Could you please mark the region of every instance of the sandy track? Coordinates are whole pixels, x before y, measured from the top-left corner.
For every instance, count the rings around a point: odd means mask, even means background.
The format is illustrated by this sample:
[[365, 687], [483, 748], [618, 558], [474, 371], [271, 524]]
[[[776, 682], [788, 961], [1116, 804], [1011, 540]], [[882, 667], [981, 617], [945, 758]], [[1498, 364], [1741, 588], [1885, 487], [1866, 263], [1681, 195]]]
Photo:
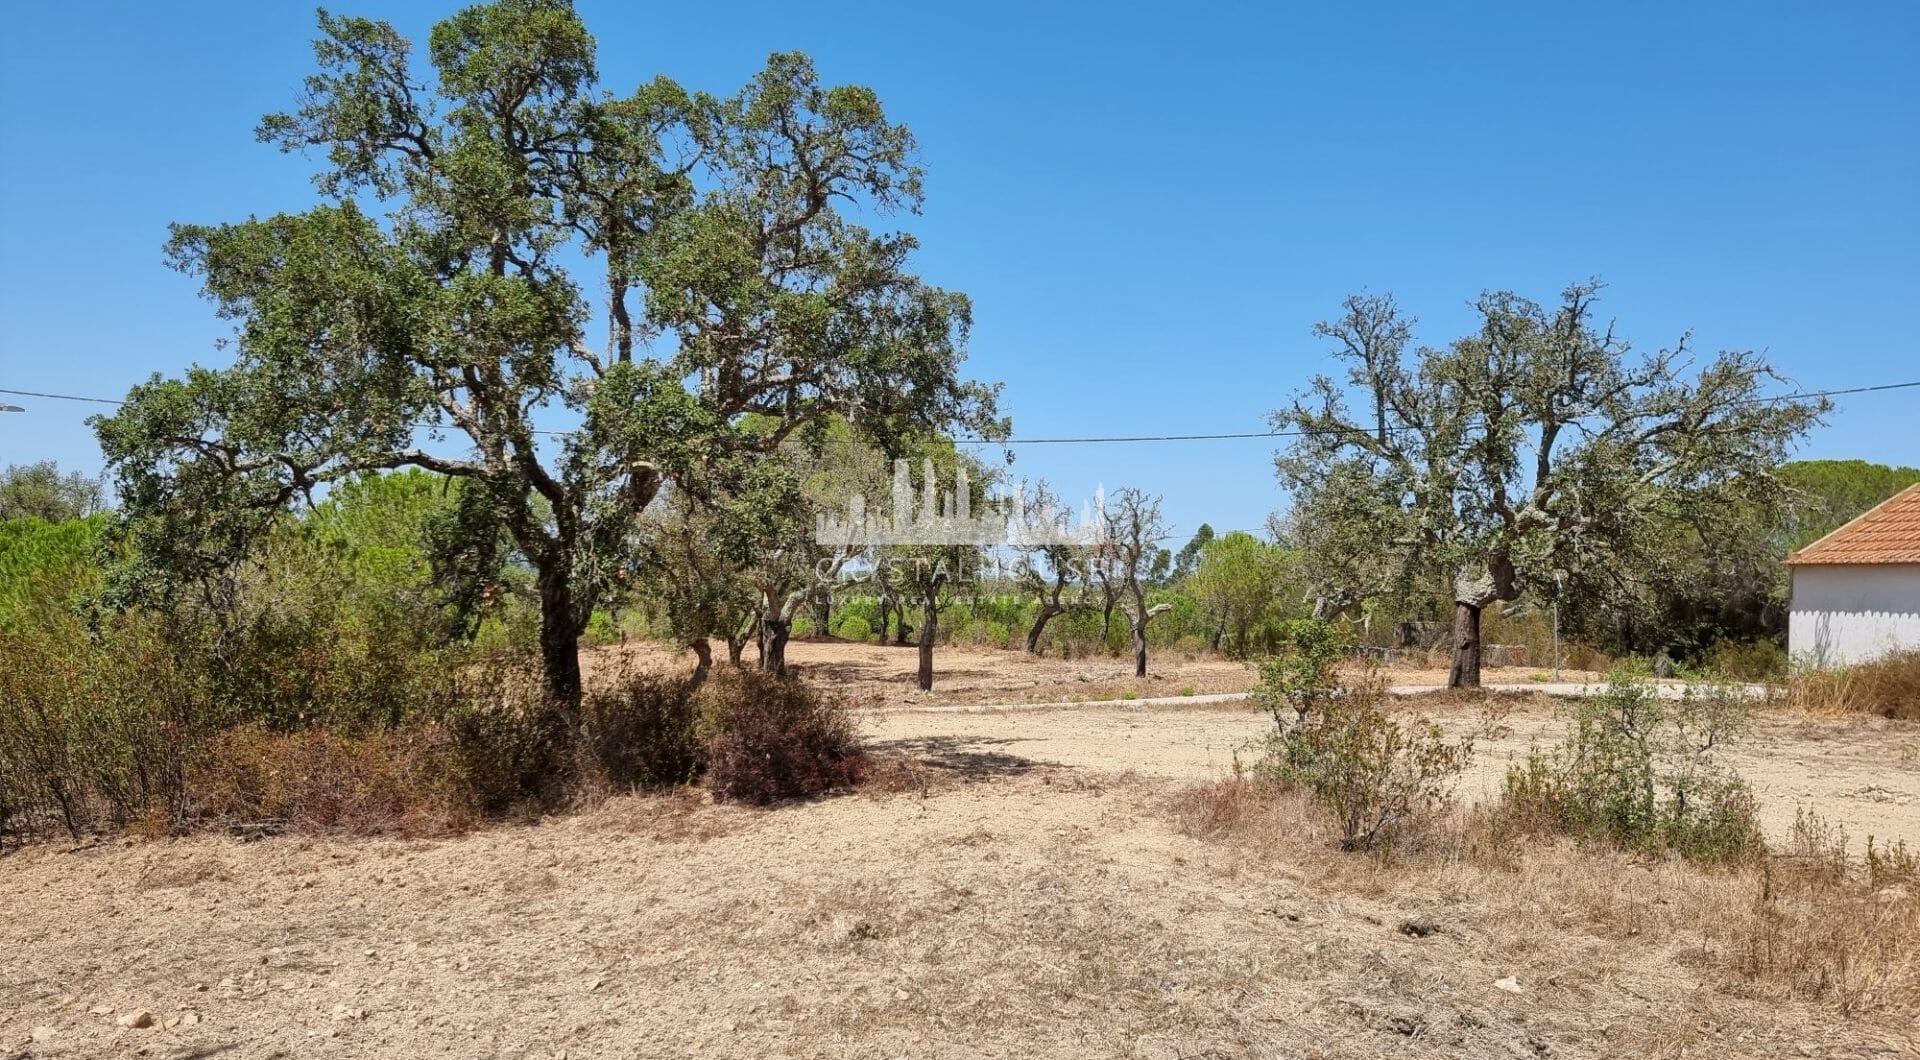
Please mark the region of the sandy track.
[[[993, 754], [1064, 766], [1200, 780], [1227, 772], [1237, 757], [1250, 765], [1261, 753], [1255, 745], [1271, 724], [1264, 715], [1230, 703], [1171, 708], [1105, 704], [1099, 706], [970, 713], [875, 711], [868, 714], [867, 729], [878, 746], [922, 753]], [[1844, 827], [1856, 843], [1903, 841], [1920, 849], [1920, 726], [1869, 718], [1829, 719], [1762, 711], [1751, 733], [1730, 752], [1729, 760], [1754, 788], [1769, 839], [1784, 840], [1800, 808], [1809, 809]], [[1479, 741], [1473, 766], [1460, 784], [1459, 795], [1478, 800], [1497, 794], [1508, 765], [1561, 739], [1567, 722], [1551, 700], [1536, 696], [1500, 719], [1501, 735]], [[1484, 715], [1454, 708], [1430, 712], [1450, 731], [1465, 732], [1480, 727]]]
[[[935, 654], [935, 689], [924, 693], [915, 686], [917, 655], [915, 648], [834, 641], [792, 641], [787, 650], [792, 670], [804, 679], [829, 687], [855, 705], [867, 707], [1117, 701], [1242, 692], [1252, 687], [1256, 671], [1246, 663], [1211, 655], [1190, 657], [1169, 650], [1150, 657], [1150, 677], [1134, 678], [1132, 660], [1106, 656], [1070, 659], [1031, 656], [1022, 652], [980, 647], [941, 647]], [[590, 673], [630, 666], [654, 672], [691, 672], [692, 652], [655, 641], [593, 649], [582, 656]], [[1437, 686], [1445, 684], [1446, 670], [1385, 669], [1379, 673], [1393, 684]], [[1488, 683], [1527, 684], [1547, 675], [1534, 668], [1488, 668], [1483, 676]], [[1590, 682], [1604, 677], [1591, 672], [1567, 670], [1568, 682]]]

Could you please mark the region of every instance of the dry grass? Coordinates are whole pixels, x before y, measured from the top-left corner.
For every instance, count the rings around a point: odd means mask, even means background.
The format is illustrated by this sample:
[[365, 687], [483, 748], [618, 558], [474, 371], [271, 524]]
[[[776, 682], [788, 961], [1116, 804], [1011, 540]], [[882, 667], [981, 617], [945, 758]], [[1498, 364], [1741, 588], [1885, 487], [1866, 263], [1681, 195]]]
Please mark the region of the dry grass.
[[463, 780], [457, 751], [447, 734], [436, 726], [422, 725], [349, 736], [319, 729], [277, 734], [257, 726], [243, 726], [220, 732], [190, 764], [186, 786], [193, 800], [189, 818], [201, 827], [211, 825], [247, 835], [285, 831], [371, 835], [443, 835], [463, 831], [479, 820], [477, 802]]
[[1165, 811], [1185, 834], [1228, 843], [1271, 869], [1306, 873], [1334, 887], [1365, 895], [1471, 893], [1482, 897], [1481, 928], [1492, 951], [1523, 960], [1543, 930], [1577, 929], [1610, 938], [1654, 940], [1683, 961], [1713, 971], [1724, 991], [1737, 996], [1816, 1002], [1846, 1012], [1920, 1012], [1920, 878], [1913, 855], [1903, 846], [1852, 857], [1845, 835], [1809, 816], [1787, 849], [1745, 864], [1716, 868], [1698, 867], [1675, 858], [1641, 856], [1538, 834], [1516, 826], [1498, 806], [1458, 811], [1391, 849], [1366, 858], [1338, 854], [1338, 832], [1303, 794], [1249, 776], [1179, 788], [1165, 803]]
[[[18, 899], [0, 925], [0, 1044], [43, 1056], [415, 1057], [692, 1055], [734, 1057], [1319, 1057], [1780, 1057], [1862, 1055], [1910, 1043], [1913, 1009], [1877, 1004], [1893, 990], [1848, 980], [1855, 1007], [1738, 971], [1733, 937], [1753, 899], [1735, 876], [1560, 844], [1477, 853], [1463, 842], [1478, 826], [1451, 819], [1381, 855], [1340, 855], [1337, 832], [1302, 804], [1226, 787], [1172, 795], [1161, 782], [1041, 765], [954, 781], [956, 756], [921, 755], [932, 792], [816, 800], [769, 811], [717, 804], [687, 793], [615, 797], [586, 813], [446, 840], [279, 838], [248, 844], [208, 836], [67, 850], [44, 846], [0, 862]], [[133, 1032], [114, 1022], [133, 1007], [201, 1013], [201, 1023]], [[1194, 839], [1170, 813], [1213, 835]]]
[[1826, 714], [1870, 714], [1897, 720], [1920, 721], [1920, 649], [1889, 655], [1873, 661], [1837, 669], [1809, 669], [1798, 672], [1789, 681], [1787, 695], [1789, 705], [1811, 713]]

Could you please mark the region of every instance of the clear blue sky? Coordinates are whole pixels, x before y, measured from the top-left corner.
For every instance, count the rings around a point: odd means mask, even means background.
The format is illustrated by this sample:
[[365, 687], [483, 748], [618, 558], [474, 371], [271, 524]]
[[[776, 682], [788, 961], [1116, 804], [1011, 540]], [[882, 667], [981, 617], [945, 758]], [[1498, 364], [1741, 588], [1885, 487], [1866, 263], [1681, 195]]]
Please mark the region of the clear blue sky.
[[[658, 72], [712, 92], [732, 91], [776, 48], [810, 51], [828, 80], [869, 83], [920, 138], [929, 178], [920, 267], [929, 280], [974, 296], [973, 375], [1003, 381], [1017, 434], [1039, 436], [1264, 430], [1264, 414], [1326, 364], [1308, 329], [1352, 290], [1393, 290], [1437, 343], [1467, 327], [1465, 302], [1483, 288], [1509, 287], [1548, 300], [1567, 282], [1598, 275], [1612, 285], [1603, 307], [1639, 345], [1662, 346], [1690, 327], [1702, 349], [1765, 348], [1798, 383], [1824, 389], [1920, 378], [1920, 5], [1414, 3], [1210, 6], [664, 4], [582, 2], [608, 86], [621, 89]], [[310, 63], [311, 7], [300, 3], [18, 4], [0, 41], [0, 387], [116, 396], [149, 373], [220, 360], [211, 343], [226, 331], [186, 278], [163, 268], [160, 250], [168, 221], [223, 221], [309, 205], [311, 161], [252, 143], [257, 116], [287, 106]], [[1200, 522], [1253, 529], [1280, 503], [1268, 441], [1022, 448], [1016, 470], [1049, 478], [1068, 499], [1128, 483], [1162, 493], [1182, 537]], [[1920, 390], [1847, 400], [1802, 454], [1920, 464]], [[14, 397], [29, 413], [0, 417], [0, 463], [47, 459], [90, 471], [101, 462], [80, 405]], [[336, 10], [388, 19], [417, 41], [454, 4], [341, 0]]]

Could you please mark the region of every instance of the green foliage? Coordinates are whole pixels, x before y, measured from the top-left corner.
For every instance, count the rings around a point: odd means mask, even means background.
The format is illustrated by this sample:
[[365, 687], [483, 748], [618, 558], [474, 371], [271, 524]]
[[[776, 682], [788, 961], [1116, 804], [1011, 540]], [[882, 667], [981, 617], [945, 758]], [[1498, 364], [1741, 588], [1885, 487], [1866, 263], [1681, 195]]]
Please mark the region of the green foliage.
[[1745, 731], [1751, 708], [1735, 688], [1691, 687], [1677, 700], [1662, 699], [1656, 686], [1623, 671], [1615, 671], [1606, 694], [1579, 702], [1567, 740], [1550, 752], [1534, 752], [1524, 765], [1510, 768], [1506, 779], [1505, 808], [1520, 821], [1585, 837], [1605, 839], [1633, 849], [1673, 851], [1691, 859], [1713, 862], [1744, 859], [1762, 849], [1754, 800], [1745, 783], [1721, 761], [1720, 752]]
[[[540, 583], [542, 661], [556, 704], [576, 704], [582, 687], [574, 648], [599, 603], [622, 590], [642, 549], [632, 524], [669, 482], [702, 497], [777, 493], [768, 455], [834, 413], [887, 448], [912, 432], [953, 428], [1002, 434], [992, 389], [959, 378], [971, 315], [966, 296], [931, 286], [910, 271], [914, 237], [868, 231], [852, 214], [919, 207], [922, 181], [912, 137], [864, 86], [823, 86], [806, 56], [780, 53], [738, 93], [719, 99], [658, 79], [620, 97], [598, 87], [594, 41], [569, 4], [501, 0], [464, 9], [432, 29], [422, 70], [408, 42], [388, 23], [321, 14], [315, 73], [306, 79], [298, 111], [266, 116], [257, 134], [283, 150], [324, 156], [315, 184], [325, 200], [302, 213], [174, 228], [167, 253], [237, 325], [232, 364], [136, 386], [121, 411], [93, 421], [128, 516], [120, 529], [132, 552], [114, 599], [170, 604], [190, 589], [224, 607], [235, 571], [275, 531], [275, 512], [310, 504], [317, 493], [368, 471], [414, 466], [471, 482], [457, 536], [481, 551], [436, 550], [463, 560], [434, 578], [441, 584], [489, 567], [490, 528], [502, 528]], [[579, 428], [542, 444], [537, 422], [564, 408]], [[468, 620], [480, 610], [442, 584], [455, 613]], [[607, 320], [605, 343], [588, 342], [587, 321]]]
[[1192, 575], [1198, 567], [1201, 560], [1202, 550], [1215, 539], [1215, 532], [1209, 524], [1202, 523], [1193, 536], [1177, 553], [1173, 562], [1172, 577], [1178, 582]]
[[0, 522], [0, 631], [19, 631], [27, 625], [58, 621], [58, 615], [72, 608], [97, 589], [100, 581], [99, 551], [109, 516], [98, 515], [52, 524], [33, 516]]
[[[1488, 292], [1476, 300], [1477, 328], [1444, 347], [1413, 346], [1413, 325], [1388, 296], [1351, 296], [1341, 317], [1317, 326], [1349, 369], [1344, 379], [1323, 377], [1273, 417], [1274, 426], [1298, 432], [1277, 467], [1295, 502], [1288, 524], [1291, 543], [1307, 551], [1324, 610], [1344, 609], [1378, 597], [1402, 597], [1441, 581], [1469, 624], [1491, 603], [1516, 600], [1526, 589], [1553, 590], [1581, 611], [1602, 612], [1628, 584], [1663, 580], [1673, 526], [1686, 522], [1705, 528], [1703, 540], [1719, 539], [1718, 524], [1768, 516], [1787, 502], [1790, 493], [1775, 474], [1791, 444], [1828, 410], [1824, 399], [1783, 400], [1765, 393], [1778, 376], [1762, 356], [1749, 352], [1723, 352], [1690, 377], [1687, 342], [1640, 357], [1593, 315], [1598, 283], [1570, 285], [1556, 307], [1545, 307], [1510, 292]], [[1462, 680], [1479, 683], [1473, 655], [1461, 655]]]
[[846, 640], [863, 643], [873, 640], [874, 633], [867, 620], [859, 614], [839, 616], [836, 620], [836, 635]]
[[486, 613], [509, 592], [529, 593], [523, 571], [507, 566], [511, 547], [497, 521], [491, 517], [481, 488], [469, 482], [416, 469], [365, 474], [343, 481], [299, 521], [306, 537], [329, 557], [328, 567], [342, 593], [351, 596], [353, 609], [368, 614], [396, 608], [442, 641], [470, 640]]
[[1857, 460], [1808, 460], [1791, 462], [1780, 470], [1782, 480], [1798, 494], [1780, 528], [1783, 550], [1790, 551], [1806, 546], [1920, 480], [1920, 468], [1888, 466]]
[[122, 827], [157, 816], [163, 825], [187, 815], [186, 762], [227, 719], [223, 704], [209, 692], [208, 683], [160, 624], [137, 615], [111, 621], [95, 638], [72, 615], [56, 621], [0, 634], [0, 827], [12, 816], [24, 831], [60, 827], [76, 838], [95, 827]]
[[1311, 697], [1312, 707], [1291, 721], [1281, 720], [1270, 738], [1262, 768], [1280, 780], [1301, 785], [1334, 816], [1341, 831], [1343, 850], [1372, 849], [1444, 805], [1472, 757], [1471, 739], [1450, 743], [1436, 724], [1420, 720], [1399, 720], [1390, 713], [1385, 685], [1371, 679]]
[[1287, 551], [1261, 541], [1246, 533], [1237, 531], [1207, 542], [1200, 550], [1197, 566], [1183, 586], [1214, 621], [1213, 640], [1223, 633], [1232, 634], [1231, 649], [1235, 654], [1246, 655], [1252, 650], [1254, 634], [1260, 632], [1268, 617], [1280, 610], [1281, 594], [1289, 579], [1290, 558]]
[[1744, 642], [1725, 640], [1714, 643], [1700, 656], [1697, 664], [1688, 667], [1688, 673], [1709, 678], [1751, 682], [1770, 682], [1782, 680], [1788, 675], [1789, 661], [1785, 648], [1774, 639]]
[[1338, 691], [1338, 667], [1348, 654], [1349, 642], [1344, 632], [1331, 623], [1313, 619], [1297, 619], [1279, 624], [1275, 656], [1260, 663], [1259, 678], [1250, 695], [1254, 704], [1270, 713], [1281, 729], [1303, 726], [1315, 713], [1321, 712]]
[[35, 519], [49, 523], [61, 523], [89, 518], [103, 510], [105, 499], [104, 487], [99, 479], [74, 472], [62, 475], [53, 461], [45, 461], [27, 465], [8, 465], [0, 475], [0, 522], [24, 519]]

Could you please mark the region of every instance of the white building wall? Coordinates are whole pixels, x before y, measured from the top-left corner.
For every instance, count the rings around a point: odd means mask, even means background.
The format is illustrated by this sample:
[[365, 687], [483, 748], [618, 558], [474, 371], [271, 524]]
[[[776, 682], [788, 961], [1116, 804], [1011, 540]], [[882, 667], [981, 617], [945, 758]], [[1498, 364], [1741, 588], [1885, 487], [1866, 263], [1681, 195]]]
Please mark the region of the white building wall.
[[1899, 649], [1920, 649], [1920, 564], [1855, 564], [1823, 566], [1797, 566], [1793, 568], [1789, 639], [1789, 656], [1799, 665], [1833, 666], [1865, 661]]

